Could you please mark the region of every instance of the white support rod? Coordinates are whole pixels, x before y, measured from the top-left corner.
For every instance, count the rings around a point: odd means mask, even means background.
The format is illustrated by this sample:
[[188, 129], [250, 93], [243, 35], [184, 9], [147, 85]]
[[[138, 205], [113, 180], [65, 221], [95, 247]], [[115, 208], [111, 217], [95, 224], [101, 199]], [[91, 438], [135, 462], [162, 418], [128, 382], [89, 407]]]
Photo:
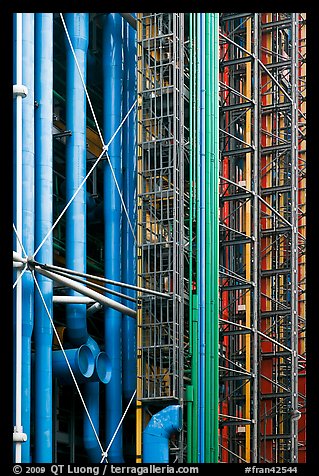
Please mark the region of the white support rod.
[[25, 265], [23, 263], [19, 262], [13, 261], [13, 268], [24, 268]]
[[97, 302], [93, 299], [85, 296], [60, 296], [57, 295], [53, 296], [53, 303], [57, 303], [66, 304], [70, 303], [75, 304], [93, 304]]
[[[13, 261], [17, 262], [26, 263], [27, 261], [27, 259], [22, 257], [18, 252], [14, 251], [13, 252]], [[21, 251], [21, 246], [19, 243], [18, 245]]]
[[124, 314], [132, 317], [136, 317], [136, 311], [133, 310], [125, 306], [118, 302], [108, 298], [105, 296], [69, 278], [62, 276], [50, 271], [45, 270], [38, 266], [35, 266], [35, 271], [60, 283], [71, 288], [85, 296], [92, 298], [95, 301], [99, 302], [103, 305], [110, 307]]
[[[14, 433], [23, 434], [22, 419], [22, 280], [18, 279], [16, 290], [16, 331], [15, 356], [16, 360], [15, 364], [16, 368], [15, 375], [15, 420]], [[15, 99], [16, 105], [16, 182], [15, 186], [16, 190], [16, 222], [17, 236], [22, 237], [22, 95], [17, 95]], [[22, 13], [16, 13], [16, 80], [17, 84], [22, 84]], [[18, 439], [15, 443], [15, 463], [21, 463], [22, 451], [21, 446], [22, 440]], [[22, 248], [17, 238], [17, 254], [22, 256]], [[17, 279], [21, 273], [21, 270], [17, 268]]]

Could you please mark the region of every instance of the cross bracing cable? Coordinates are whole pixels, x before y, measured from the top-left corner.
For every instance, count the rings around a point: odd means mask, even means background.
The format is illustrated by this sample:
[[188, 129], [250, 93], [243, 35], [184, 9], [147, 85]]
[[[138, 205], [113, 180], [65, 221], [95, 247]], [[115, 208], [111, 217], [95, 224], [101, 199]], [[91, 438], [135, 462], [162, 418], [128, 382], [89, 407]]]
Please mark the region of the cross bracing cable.
[[44, 243], [64, 214], [86, 181], [98, 164], [105, 153], [105, 155], [109, 164], [122, 204], [124, 210], [135, 241], [136, 239], [132, 225], [117, 180], [108, 154], [108, 150], [110, 145], [121, 128], [129, 115], [136, 105], [137, 101], [135, 100], [116, 130], [106, 145], [105, 143], [99, 127], [89, 95], [82, 75], [68, 31], [62, 14], [61, 12], [60, 15], [72, 52], [85, 92], [93, 117], [97, 128], [102, 145], [102, 151], [101, 153], [89, 171], [80, 184], [78, 188], [74, 193], [71, 198], [58, 217], [33, 254], [33, 258], [34, 258]]

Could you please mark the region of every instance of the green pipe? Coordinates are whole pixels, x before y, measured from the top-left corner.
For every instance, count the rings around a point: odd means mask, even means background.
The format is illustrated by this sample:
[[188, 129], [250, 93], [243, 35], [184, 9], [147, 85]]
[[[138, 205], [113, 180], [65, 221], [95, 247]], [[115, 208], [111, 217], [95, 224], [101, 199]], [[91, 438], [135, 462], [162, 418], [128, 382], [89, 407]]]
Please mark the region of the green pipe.
[[194, 173], [193, 177], [194, 187], [194, 213], [196, 224], [196, 233], [195, 237], [196, 253], [196, 267], [195, 272], [196, 276], [195, 280], [196, 286], [196, 294], [193, 294], [192, 318], [193, 340], [192, 374], [193, 396], [192, 435], [192, 462], [198, 462], [198, 349], [198, 276], [198, 260], [197, 260], [199, 249], [199, 220], [197, 219], [199, 207], [199, 197], [197, 185], [198, 183], [198, 173], [199, 173], [197, 165], [198, 139], [197, 127], [198, 121], [198, 112], [197, 108], [198, 102], [198, 95], [197, 91], [198, 87], [197, 76], [198, 67], [197, 42], [197, 15], [195, 12], [192, 16], [193, 28], [193, 45], [197, 45], [193, 50], [193, 56], [192, 61], [194, 66], [193, 77], [193, 93], [192, 108], [191, 108], [193, 116], [193, 142], [194, 146], [193, 159], [193, 167]]
[[[191, 361], [193, 356], [193, 331], [192, 327], [193, 303], [192, 282], [193, 280], [192, 275], [193, 271], [192, 260], [193, 255], [192, 246], [193, 226], [192, 228], [193, 216], [192, 202], [193, 198], [193, 172], [192, 168], [193, 146], [193, 116], [192, 112], [193, 86], [193, 64], [192, 60], [193, 56], [193, 42], [192, 13], [190, 13], [189, 18], [190, 26], [189, 24], [190, 32], [190, 84], [189, 105], [190, 113], [189, 135], [190, 145], [190, 158], [189, 185], [190, 189], [189, 193], [190, 197], [189, 226], [189, 245], [190, 249], [189, 254], [189, 326], [189, 350]], [[193, 430], [192, 414], [193, 410], [193, 385], [186, 388], [192, 387], [192, 393], [191, 398], [187, 398], [187, 461], [188, 463], [192, 462], [192, 452]], [[190, 396], [190, 391], [188, 391], [186, 395]], [[192, 380], [192, 369], [191, 371], [191, 382]]]
[[211, 120], [212, 102], [211, 92], [212, 86], [211, 82], [212, 78], [211, 71], [211, 14], [206, 12], [205, 17], [205, 97], [205, 188], [206, 192], [205, 201], [205, 226], [206, 230], [205, 237], [205, 246], [206, 250], [205, 259], [205, 281], [206, 287], [205, 291], [206, 307], [205, 319], [206, 337], [205, 370], [205, 457], [204, 462], [210, 462], [210, 447], [211, 443], [210, 439], [212, 419], [212, 396], [213, 392], [212, 385], [212, 364], [211, 360], [212, 352], [212, 345], [211, 341], [212, 331], [212, 282], [214, 279], [214, 269], [212, 269], [212, 226], [211, 217], [212, 213], [211, 192], [212, 187], [211, 178], [211, 161], [212, 149], [211, 145], [212, 137], [212, 124]]
[[211, 62], [212, 68], [212, 79], [211, 83], [212, 87], [212, 144], [213, 148], [212, 153], [212, 182], [213, 186], [211, 190], [212, 198], [212, 273], [213, 280], [212, 285], [212, 387], [212, 413], [210, 438], [211, 442], [211, 463], [218, 463], [218, 415], [219, 393], [219, 373], [218, 366], [219, 360], [218, 356], [219, 336], [219, 326], [218, 322], [219, 312], [219, 297], [218, 288], [219, 266], [219, 219], [218, 215], [219, 207], [219, 192], [218, 188], [219, 180], [219, 14], [215, 12], [212, 16], [212, 34], [211, 38], [212, 52]]

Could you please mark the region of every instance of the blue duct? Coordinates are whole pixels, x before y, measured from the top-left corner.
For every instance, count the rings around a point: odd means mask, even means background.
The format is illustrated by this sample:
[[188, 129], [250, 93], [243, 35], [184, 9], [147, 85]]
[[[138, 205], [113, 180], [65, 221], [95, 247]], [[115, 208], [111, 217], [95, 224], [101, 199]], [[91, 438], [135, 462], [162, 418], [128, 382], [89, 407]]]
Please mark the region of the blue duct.
[[153, 415], [147, 426], [143, 432], [143, 463], [169, 463], [169, 440], [172, 434], [182, 429], [182, 409], [180, 405], [172, 405], [165, 408], [159, 412]]
[[[102, 223], [103, 215], [103, 206], [102, 202], [97, 203], [94, 197], [90, 193], [86, 191], [86, 203], [87, 223], [92, 224]], [[65, 196], [66, 190], [66, 181], [63, 181], [60, 186], [60, 190], [61, 196]], [[66, 205], [66, 201], [64, 200], [57, 204], [58, 209], [58, 213], [62, 212]]]
[[[123, 196], [135, 236], [136, 234], [136, 184], [137, 180], [136, 161], [136, 109], [133, 109], [128, 117], [123, 127]], [[123, 314], [122, 321], [123, 343], [123, 397], [125, 401], [129, 401], [136, 388], [136, 319]], [[136, 31], [125, 21], [124, 64], [124, 75], [125, 79], [123, 83], [124, 93], [123, 115], [127, 112], [134, 102], [136, 98]], [[134, 238], [126, 216], [123, 216], [123, 230], [122, 281], [129, 284], [136, 285], [136, 247]], [[133, 308], [137, 306], [128, 300], [124, 300], [124, 304], [128, 307]], [[132, 297], [136, 298], [136, 292], [133, 290], [126, 290], [127, 294]], [[131, 16], [136, 17], [135, 12]]]
[[[75, 377], [78, 383], [83, 383], [87, 382], [89, 378], [93, 376], [94, 370], [94, 356], [93, 352], [89, 346], [84, 344], [77, 348], [64, 350]], [[63, 352], [60, 350], [52, 352], [52, 365], [54, 377], [58, 378], [62, 384], [71, 384], [73, 380]]]
[[[66, 147], [66, 201], [69, 201], [86, 175], [86, 99], [85, 92], [71, 48], [66, 39], [66, 128], [72, 131], [72, 135], [67, 138]], [[66, 212], [66, 268], [86, 273], [86, 185], [84, 184]], [[85, 13], [66, 13], [65, 19], [71, 42], [74, 49], [84, 82], [86, 81], [86, 57], [88, 46], [89, 14]], [[66, 309], [67, 325], [67, 334], [73, 345], [83, 345], [87, 340], [88, 336], [86, 322], [86, 304], [68, 304]], [[80, 295], [74, 291], [70, 291], [70, 295]]]
[[[105, 143], [109, 141], [120, 124], [122, 119], [122, 107], [121, 103], [122, 91], [122, 19], [119, 13], [111, 13], [104, 16], [103, 31], [103, 56], [102, 60], [103, 76], [104, 111], [104, 131]], [[122, 314], [113, 309], [105, 308], [105, 349], [110, 358], [112, 366], [112, 378], [106, 389], [106, 447], [111, 440], [122, 416]], [[105, 278], [121, 281], [121, 202], [109, 164], [105, 160], [104, 167], [104, 204]], [[120, 130], [109, 146], [108, 153], [120, 190], [122, 190], [122, 172], [121, 168], [122, 130]], [[123, 463], [123, 436], [122, 427], [120, 427], [109, 450], [108, 459], [111, 463]], [[113, 299], [121, 300], [113, 295]], [[116, 289], [113, 285], [109, 288]]]
[[[83, 395], [89, 413], [95, 429], [98, 435], [99, 433], [99, 382], [92, 382], [85, 384]], [[101, 449], [98, 443], [90, 422], [85, 412], [83, 424], [83, 442], [86, 452], [89, 456], [90, 461], [93, 463], [99, 463], [102, 457], [101, 453]]]
[[199, 132], [200, 136], [199, 149], [199, 196], [200, 214], [199, 218], [200, 222], [200, 247], [199, 284], [199, 320], [198, 327], [199, 349], [200, 353], [199, 360], [199, 394], [198, 433], [198, 462], [204, 462], [205, 450], [205, 310], [205, 293], [206, 289], [205, 274], [205, 216], [205, 122], [205, 14], [201, 13], [198, 15], [199, 31], [199, 120], [200, 128]]
[[[78, 383], [101, 382], [105, 384], [109, 382], [111, 377], [111, 368], [110, 361], [105, 352], [99, 352], [96, 356], [93, 349], [88, 344], [84, 344], [78, 348], [66, 349], [65, 353], [71, 365], [72, 370], [76, 378]], [[59, 378], [61, 383], [68, 384], [73, 383], [73, 379], [64, 355], [61, 349], [53, 352], [53, 359], [52, 361], [54, 377]]]
[[[66, 200], [69, 201], [86, 175], [86, 97], [84, 88], [69, 44], [66, 44], [66, 128], [72, 131], [72, 135], [68, 137], [66, 149]], [[66, 267], [81, 272], [86, 273], [86, 188], [85, 183], [66, 212]], [[66, 13], [65, 18], [67, 27], [84, 82], [86, 83], [87, 55], [89, 36], [89, 13]], [[67, 335], [70, 342], [74, 345], [79, 345], [88, 344], [96, 358], [100, 350], [94, 340], [88, 336], [86, 321], [86, 304], [67, 304]], [[97, 434], [99, 433], [99, 382], [91, 382], [86, 384], [84, 392], [88, 397], [86, 404]], [[91, 462], [99, 462], [101, 458], [101, 451], [86, 413], [84, 413], [83, 432], [84, 445]], [[71, 295], [79, 294], [72, 291]]]
[[[35, 206], [35, 243], [36, 249], [51, 227], [53, 215], [52, 207], [53, 199], [53, 154], [52, 149], [53, 75], [53, 13], [36, 13], [35, 18], [35, 98], [38, 104], [35, 113], [35, 195], [36, 199]], [[39, 293], [35, 293], [35, 323], [34, 332], [35, 354], [35, 433], [35, 461], [39, 463], [52, 463], [52, 328]], [[37, 279], [49, 312], [52, 316], [52, 309], [53, 283], [51, 279], [38, 274]], [[36, 259], [47, 264], [53, 264], [53, 240], [51, 234], [39, 250]]]
[[[22, 103], [22, 151], [23, 155], [22, 176], [22, 221], [23, 219], [22, 243], [28, 255], [31, 256], [34, 251], [34, 13], [23, 13], [22, 22], [23, 33], [22, 46], [23, 68], [22, 75], [22, 82], [28, 89], [28, 94]], [[30, 272], [26, 271], [22, 278], [22, 424], [24, 433], [26, 433], [28, 438], [22, 445], [22, 452], [21, 461], [24, 463], [31, 463], [30, 444], [30, 435], [31, 425], [30, 421], [31, 411], [31, 337], [33, 329], [34, 311], [34, 284], [32, 276]]]

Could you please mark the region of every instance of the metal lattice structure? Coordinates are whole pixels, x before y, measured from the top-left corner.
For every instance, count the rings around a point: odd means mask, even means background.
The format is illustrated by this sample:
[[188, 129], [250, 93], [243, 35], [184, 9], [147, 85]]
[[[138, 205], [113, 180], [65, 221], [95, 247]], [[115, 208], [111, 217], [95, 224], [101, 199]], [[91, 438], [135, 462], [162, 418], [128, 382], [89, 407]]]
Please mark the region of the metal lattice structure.
[[298, 75], [299, 71], [299, 13], [261, 15], [261, 30], [260, 57], [264, 67], [261, 71], [260, 109], [261, 115], [260, 136], [260, 192], [262, 200], [260, 211], [260, 223], [261, 243], [259, 259], [260, 267], [260, 330], [280, 345], [260, 337], [260, 414], [260, 457], [262, 461], [294, 462], [298, 460], [298, 372], [304, 365], [304, 357], [298, 355], [298, 340], [303, 324], [303, 316], [298, 316], [298, 302], [299, 296], [298, 281], [299, 256], [304, 246], [304, 237], [298, 234], [298, 184], [300, 173], [298, 166], [298, 144], [301, 134], [298, 126], [299, 118], [305, 115], [299, 110], [300, 98]]
[[[304, 327], [305, 311], [303, 303], [305, 290], [304, 259], [305, 235], [304, 231], [305, 143], [305, 81], [304, 76], [305, 44], [301, 42], [304, 20], [301, 14], [228, 14], [221, 14], [220, 64], [221, 82], [221, 199], [220, 210], [221, 258], [220, 280], [222, 304], [221, 315], [221, 383], [223, 390], [221, 401], [221, 459], [233, 462], [247, 461], [274, 462], [297, 462], [299, 447], [305, 444], [304, 428], [298, 423], [299, 413], [305, 406], [304, 392], [298, 391], [298, 373], [304, 375]], [[298, 444], [298, 432], [303, 434]]]
[[[256, 455], [256, 395], [257, 349], [256, 342], [258, 289], [257, 282], [258, 226], [258, 204], [257, 200], [258, 186], [258, 85], [256, 79], [258, 72], [258, 63], [256, 57], [256, 38], [258, 30], [258, 14], [221, 14], [220, 49], [221, 96], [220, 113], [221, 130], [220, 135], [220, 247], [221, 264], [220, 269], [221, 317], [220, 340], [220, 371], [222, 392], [220, 404], [222, 457], [232, 462], [250, 461], [252, 455]], [[231, 394], [229, 403], [225, 404]]]
[[[151, 412], [169, 404], [183, 402], [184, 312], [184, 211], [186, 204], [184, 192], [184, 73], [183, 14], [173, 13], [143, 13], [138, 15], [138, 203], [138, 285], [168, 294], [166, 299], [143, 294], [139, 296], [138, 325], [138, 390], [137, 399]], [[182, 460], [182, 432], [172, 451], [175, 455], [174, 460]], [[145, 413], [143, 413], [143, 427], [145, 424]]]

